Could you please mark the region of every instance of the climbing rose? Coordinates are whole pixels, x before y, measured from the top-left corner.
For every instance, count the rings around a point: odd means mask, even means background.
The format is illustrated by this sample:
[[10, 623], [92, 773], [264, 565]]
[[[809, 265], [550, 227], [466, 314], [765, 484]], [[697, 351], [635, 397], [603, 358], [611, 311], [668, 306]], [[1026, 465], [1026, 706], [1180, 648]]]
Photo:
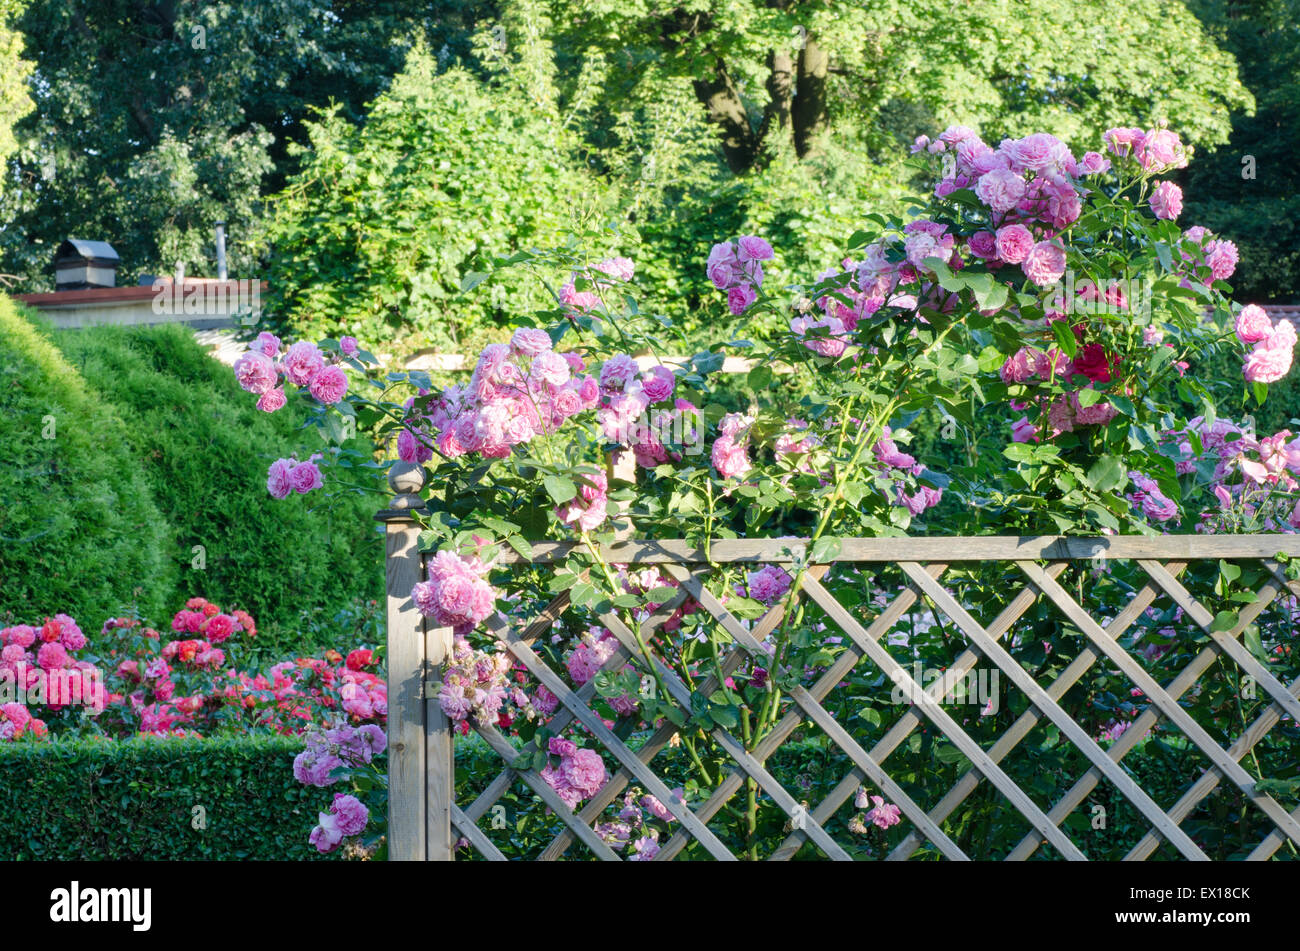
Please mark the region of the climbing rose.
[[1256, 343], [1268, 337], [1273, 331], [1272, 323], [1266, 312], [1259, 305], [1247, 304], [1237, 315], [1235, 321], [1235, 331], [1242, 343], [1249, 344]]
[[317, 371], [311, 378], [309, 385], [309, 391], [313, 397], [322, 404], [331, 405], [340, 402], [346, 394], [348, 387], [348, 380], [346, 374], [339, 366], [326, 366]]
[[233, 368], [238, 382], [245, 391], [260, 395], [266, 393], [274, 387], [277, 380], [277, 373], [274, 363], [265, 353], [257, 350], [249, 350], [237, 359]]
[[308, 341], [299, 341], [290, 346], [284, 357], [283, 364], [286, 375], [290, 382], [298, 386], [307, 386], [311, 380], [324, 366], [324, 356], [316, 345]]
[[1166, 181], [1159, 184], [1154, 190], [1149, 200], [1153, 212], [1157, 218], [1168, 220], [1175, 220], [1181, 214], [1183, 197], [1181, 189], [1174, 183]]
[[1034, 245], [1033, 236], [1025, 226], [1020, 224], [1012, 224], [999, 229], [996, 233], [996, 240], [995, 245], [998, 257], [1010, 264], [1020, 264], [1028, 256]]
[[1035, 284], [1041, 287], [1049, 286], [1059, 280], [1064, 273], [1066, 265], [1066, 255], [1064, 249], [1057, 243], [1050, 241], [1040, 241], [1034, 245], [1021, 265], [1023, 272]]
[[269, 389], [261, 395], [256, 405], [257, 409], [264, 412], [274, 412], [282, 408], [286, 403], [286, 397], [283, 387], [277, 387]]

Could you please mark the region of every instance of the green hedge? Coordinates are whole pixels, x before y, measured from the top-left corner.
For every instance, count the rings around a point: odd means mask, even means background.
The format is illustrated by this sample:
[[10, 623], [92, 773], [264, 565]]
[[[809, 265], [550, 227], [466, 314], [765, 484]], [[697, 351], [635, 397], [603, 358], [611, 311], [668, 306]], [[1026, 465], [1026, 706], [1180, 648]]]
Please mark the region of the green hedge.
[[[4, 794], [0, 798], [0, 857], [31, 860], [147, 860], [152, 859], [269, 860], [322, 858], [307, 841], [318, 812], [328, 808], [332, 791], [298, 784], [292, 774], [292, 759], [302, 747], [301, 739], [288, 737], [188, 738], [144, 738], [118, 742], [99, 739], [0, 744], [0, 769]], [[195, 806], [203, 807], [207, 828], [195, 830]]]
[[[382, 537], [373, 517], [378, 495], [333, 494], [331, 489], [278, 501], [266, 492], [266, 471], [271, 462], [302, 446], [320, 445], [317, 437], [297, 431], [306, 415], [292, 406], [272, 415], [257, 411], [254, 399], [239, 388], [230, 369], [211, 358], [188, 329], [174, 324], [132, 328], [105, 327], [57, 332], [53, 338], [66, 357], [126, 422], [129, 443], [161, 513], [174, 530], [174, 541], [166, 554], [179, 581], [166, 617], [192, 595], [201, 595], [226, 607], [248, 609], [259, 622], [260, 642], [295, 651], [302, 626], [300, 612], [337, 608], [355, 600], [382, 596]], [[203, 545], [204, 565], [194, 570], [195, 545]], [[367, 470], [356, 469], [349, 481], [359, 482]]]
[[94, 391], [45, 335], [19, 313], [10, 298], [0, 295], [0, 622], [8, 612], [28, 622], [61, 611], [74, 615], [88, 631], [134, 600], [151, 617], [161, 616], [176, 585], [171, 528], [156, 506], [149, 483], [133, 455], [127, 426], [112, 405]]

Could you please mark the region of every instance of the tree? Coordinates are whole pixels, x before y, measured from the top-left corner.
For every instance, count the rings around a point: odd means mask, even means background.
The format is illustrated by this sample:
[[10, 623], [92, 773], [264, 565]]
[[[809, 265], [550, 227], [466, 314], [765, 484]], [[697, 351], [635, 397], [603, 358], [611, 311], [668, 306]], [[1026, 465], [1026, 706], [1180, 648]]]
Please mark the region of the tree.
[[1241, 62], [1243, 79], [1258, 101], [1257, 112], [1239, 110], [1233, 114], [1230, 140], [1207, 154], [1197, 156], [1188, 168], [1185, 182], [1188, 201], [1185, 216], [1233, 239], [1239, 246], [1242, 261], [1232, 284], [1241, 299], [1260, 301], [1300, 301], [1300, 118], [1300, 3], [1295, 0], [1266, 0], [1256, 3], [1199, 0], [1193, 6], [1207, 27]]
[[[0, 0], [0, 163], [4, 162], [17, 148], [18, 144], [13, 133], [14, 124], [33, 109], [33, 105], [26, 86], [28, 76], [32, 69], [32, 64], [22, 58], [23, 39], [21, 34], [13, 28], [12, 23], [20, 8], [19, 0]], [[0, 176], [0, 192], [4, 191], [7, 181]]]
[[294, 168], [288, 144], [306, 139], [303, 123], [311, 107], [335, 102], [354, 121], [400, 67], [410, 43], [423, 35], [449, 55], [465, 44], [466, 24], [477, 15], [474, 3], [412, 4], [396, 0], [263, 0], [257, 3], [172, 0], [33, 0], [19, 23], [27, 39], [28, 57], [38, 63], [31, 85], [37, 110], [17, 127], [18, 148], [8, 171], [16, 186], [4, 197], [0, 253], [6, 269], [23, 272], [30, 286], [48, 285], [51, 250], [68, 234], [109, 239], [122, 256], [126, 281], [142, 273], [170, 272], [179, 259], [190, 271], [211, 269], [212, 224], [223, 219], [230, 223], [232, 271], [247, 270], [254, 261], [242, 237], [254, 227], [263, 190], [277, 188]]
[[[1114, 5], [1097, 0], [990, 0], [977, 4], [946, 0], [897, 0], [868, 4], [841, 2], [794, 3], [789, 0], [696, 0], [671, 7], [607, 0], [575, 4], [562, 0], [507, 0], [505, 7], [548, 8], [557, 27], [556, 48], [574, 64], [596, 57], [603, 65], [601, 104], [609, 109], [644, 100], [638, 86], [659, 87], [667, 77], [688, 83], [714, 128], [731, 172], [742, 174], [765, 162], [772, 149], [788, 143], [802, 160], [816, 151], [826, 131], [852, 129], [878, 143], [890, 131], [914, 134], [955, 121], [974, 126], [988, 139], [1048, 129], [1074, 145], [1090, 144], [1097, 128], [1167, 119], [1190, 143], [1213, 144], [1227, 139], [1229, 109], [1250, 107], [1250, 96], [1237, 80], [1233, 56], [1219, 49], [1184, 4], [1175, 0], [1133, 0], [1118, 17]], [[589, 74], [571, 69], [563, 82], [592, 81]]]

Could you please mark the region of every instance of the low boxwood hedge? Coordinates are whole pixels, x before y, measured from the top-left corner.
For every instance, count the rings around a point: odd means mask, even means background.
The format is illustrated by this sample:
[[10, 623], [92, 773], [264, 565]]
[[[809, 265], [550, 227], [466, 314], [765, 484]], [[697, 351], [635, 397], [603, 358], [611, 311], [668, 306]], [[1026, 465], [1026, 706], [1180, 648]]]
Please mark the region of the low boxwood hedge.
[[307, 839], [319, 811], [328, 807], [332, 791], [301, 785], [292, 776], [292, 760], [303, 744], [298, 737], [261, 737], [221, 738], [138, 738], [125, 741], [82, 739], [0, 745], [0, 857], [34, 860], [303, 860], [321, 858], [309, 844]]

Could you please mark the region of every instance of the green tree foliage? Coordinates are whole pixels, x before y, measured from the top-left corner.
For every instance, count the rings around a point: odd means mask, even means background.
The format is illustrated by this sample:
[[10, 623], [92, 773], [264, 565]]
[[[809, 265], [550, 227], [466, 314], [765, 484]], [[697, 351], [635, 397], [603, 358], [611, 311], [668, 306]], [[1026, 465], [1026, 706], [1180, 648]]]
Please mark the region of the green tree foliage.
[[[53, 247], [68, 234], [109, 239], [121, 254], [127, 281], [143, 273], [169, 273], [180, 259], [191, 273], [210, 269], [213, 223], [229, 222], [231, 270], [246, 272], [253, 262], [243, 241], [258, 215], [257, 201], [265, 188], [278, 187], [289, 168], [288, 143], [303, 136], [302, 121], [310, 106], [334, 102], [353, 119], [398, 69], [413, 38], [423, 35], [451, 53], [463, 46], [466, 21], [474, 16], [474, 3], [411, 4], [397, 0], [262, 0], [256, 3], [185, 0], [33, 0], [18, 22], [27, 39], [27, 58], [38, 63], [31, 86], [37, 109], [16, 130], [18, 146], [6, 177], [18, 185], [7, 191], [0, 215], [9, 225], [0, 233], [4, 269], [24, 274], [33, 289], [48, 282]], [[5, 88], [12, 82], [8, 66], [3, 70]]]
[[1240, 299], [1252, 301], [1297, 301], [1300, 295], [1300, 114], [1300, 1], [1276, 0], [1246, 4], [1212, 0], [1198, 0], [1192, 5], [1210, 30], [1240, 61], [1243, 80], [1257, 99], [1257, 112], [1236, 111], [1229, 143], [1196, 158], [1186, 173], [1187, 217], [1231, 238], [1241, 250], [1241, 263], [1233, 280]]
[[[315, 334], [349, 333], [373, 341], [388, 341], [405, 328], [410, 345], [471, 346], [473, 329], [518, 312], [524, 280], [495, 283], [485, 300], [461, 301], [461, 277], [478, 254], [508, 254], [519, 246], [555, 244], [588, 222], [604, 220], [612, 208], [607, 185], [581, 165], [576, 135], [549, 93], [550, 55], [544, 47], [503, 55], [486, 33], [482, 59], [489, 76], [484, 82], [459, 65], [439, 72], [436, 57], [422, 45], [411, 51], [406, 67], [357, 129], [338, 113], [327, 113], [308, 125], [312, 149], [301, 171], [275, 201], [268, 236], [272, 249], [268, 278], [275, 308], [298, 330]], [[537, 291], [530, 289], [527, 303], [538, 304]]]
[[1096, 129], [1166, 119], [1192, 144], [1223, 142], [1229, 129], [1228, 110], [1249, 105], [1250, 98], [1236, 78], [1233, 56], [1220, 50], [1183, 3], [1176, 0], [1135, 0], [1120, 11], [1101, 0], [998, 0], [977, 4], [955, 4], [946, 0], [798, 3], [787, 0], [698, 0], [673, 6], [605, 0], [576, 5], [565, 1], [507, 0], [506, 6], [548, 7], [557, 26], [556, 47], [572, 65], [560, 85], [601, 82], [600, 105], [616, 113], [623, 104], [643, 101], [641, 82], [653, 90], [672, 80], [687, 84], [717, 129], [730, 168], [741, 173], [761, 162], [769, 139], [789, 139], [801, 158], [816, 152], [823, 132], [849, 129], [878, 138], [892, 130], [913, 135], [955, 121], [975, 126], [987, 139], [1048, 129], [1071, 144], [1091, 144]]
[[10, 299], [0, 294], [0, 619], [7, 613], [29, 622], [61, 611], [71, 614], [89, 628], [133, 602], [152, 616], [161, 616], [174, 589], [177, 574], [169, 555], [174, 543], [171, 529], [155, 502], [147, 479], [132, 454], [128, 428], [113, 406], [87, 385], [52, 342], [19, 314]]
[[[18, 144], [13, 134], [13, 125], [34, 107], [27, 90], [27, 79], [32, 69], [32, 64], [22, 58], [23, 38], [21, 33], [14, 29], [13, 20], [20, 9], [19, 0], [0, 0], [0, 163], [16, 150]], [[0, 177], [0, 192], [4, 191], [6, 182]]]

